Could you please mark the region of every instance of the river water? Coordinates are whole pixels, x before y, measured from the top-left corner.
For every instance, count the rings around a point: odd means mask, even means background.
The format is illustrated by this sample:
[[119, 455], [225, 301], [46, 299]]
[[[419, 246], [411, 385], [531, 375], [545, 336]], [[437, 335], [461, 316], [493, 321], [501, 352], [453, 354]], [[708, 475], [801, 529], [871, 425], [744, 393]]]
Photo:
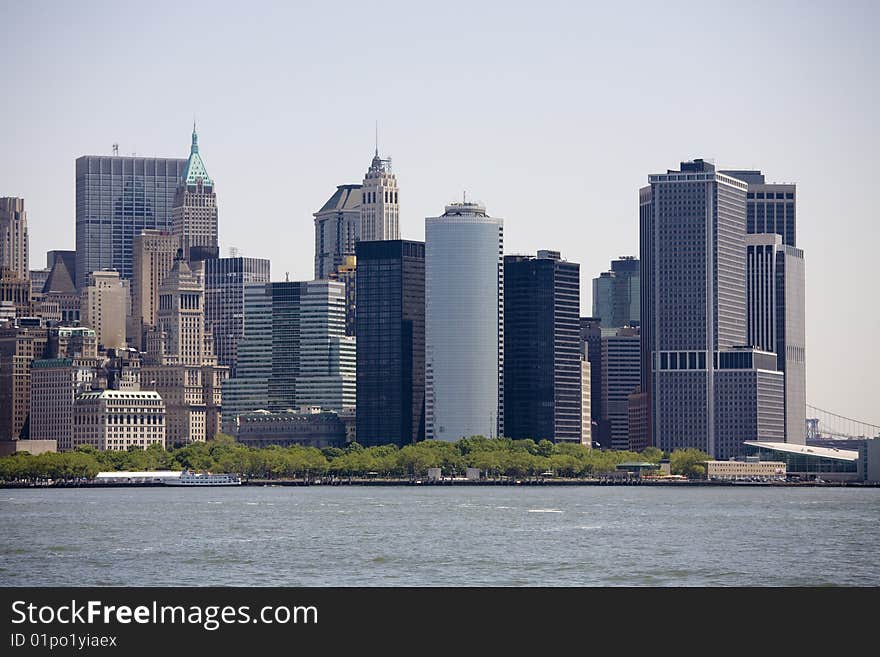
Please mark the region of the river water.
[[880, 586], [880, 488], [643, 487], [605, 486], [561, 487], [363, 487], [359, 486], [261, 487], [246, 486], [229, 488], [0, 489], [0, 586], [715, 586]]

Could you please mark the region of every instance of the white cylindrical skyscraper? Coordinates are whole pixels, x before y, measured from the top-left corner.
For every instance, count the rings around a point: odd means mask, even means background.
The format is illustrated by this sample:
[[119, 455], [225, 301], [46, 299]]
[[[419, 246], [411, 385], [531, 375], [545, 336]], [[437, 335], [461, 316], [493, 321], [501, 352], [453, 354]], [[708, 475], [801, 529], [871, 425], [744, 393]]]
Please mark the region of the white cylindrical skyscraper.
[[503, 434], [503, 219], [488, 217], [484, 206], [469, 202], [449, 204], [442, 216], [426, 218], [425, 275], [426, 294], [425, 339], [426, 344], [425, 389], [426, 438], [453, 441], [474, 435], [497, 437]]

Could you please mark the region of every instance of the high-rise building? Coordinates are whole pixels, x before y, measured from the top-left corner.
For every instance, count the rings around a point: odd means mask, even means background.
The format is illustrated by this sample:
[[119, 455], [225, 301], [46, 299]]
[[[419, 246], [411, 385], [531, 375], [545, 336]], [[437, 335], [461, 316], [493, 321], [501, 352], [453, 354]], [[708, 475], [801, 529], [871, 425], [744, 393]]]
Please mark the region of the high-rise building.
[[301, 324], [302, 298], [307, 291], [305, 282], [284, 282], [272, 282], [266, 287], [271, 301], [271, 340], [270, 365], [268, 385], [268, 411], [283, 411], [298, 408], [297, 386], [301, 370]]
[[720, 172], [748, 183], [747, 200], [746, 233], [774, 233], [781, 236], [783, 244], [794, 247], [796, 243], [796, 184], [765, 183], [765, 177], [760, 170], [727, 170]]
[[315, 238], [315, 280], [329, 279], [346, 260], [346, 256], [354, 256], [358, 235], [361, 212], [361, 185], [339, 185], [336, 191], [314, 216]]
[[[743, 441], [756, 434], [734, 432], [735, 409], [729, 404], [742, 403], [738, 411], [773, 418], [777, 411], [761, 405], [775, 403], [773, 392], [764, 389], [776, 386], [775, 378], [749, 375], [756, 388], [754, 397], [761, 408], [753, 408], [743, 400], [732, 400], [726, 382], [732, 375], [715, 376], [731, 351], [746, 344], [746, 198], [748, 183], [716, 170], [713, 165], [700, 159], [682, 163], [680, 170], [649, 176], [650, 187], [640, 189], [642, 372], [642, 389], [650, 392], [652, 444], [666, 451], [693, 446], [719, 459], [741, 454]], [[752, 422], [749, 417], [736, 424], [739, 430], [775, 432], [768, 423]], [[752, 358], [752, 370], [759, 360], [766, 366], [766, 358]]]
[[562, 260], [556, 251], [538, 251], [537, 257], [513, 255], [504, 257], [504, 426], [505, 436], [516, 439], [525, 439], [582, 442], [581, 350], [579, 328], [579, 264]]
[[27, 280], [29, 276], [29, 261], [27, 215], [24, 206], [24, 199], [13, 197], [1, 197], [0, 202], [0, 269], [9, 269], [12, 278]]
[[345, 334], [346, 303], [344, 283], [336, 281], [311, 281], [306, 284], [300, 301], [300, 370], [296, 382], [296, 396], [297, 406], [312, 406], [338, 412], [344, 409], [354, 409], [356, 405], [356, 339]]
[[360, 241], [357, 246], [357, 297], [359, 301], [356, 318], [357, 350], [357, 386], [356, 435], [359, 443], [366, 446], [386, 444], [407, 445], [424, 439], [425, 379], [425, 245], [421, 242], [390, 240], [386, 241]]
[[0, 328], [0, 440], [15, 440], [29, 437], [28, 421], [30, 410], [30, 378], [32, 361], [45, 357], [49, 338], [47, 329], [40, 326], [38, 321], [34, 326], [18, 322]]
[[591, 365], [588, 359], [581, 353], [581, 444], [593, 448], [592, 425], [591, 400]]
[[159, 290], [159, 301], [156, 326], [147, 337], [147, 366], [142, 368], [141, 381], [143, 389], [158, 391], [165, 403], [167, 414], [167, 441], [171, 446], [212, 439], [220, 428], [221, 387], [224, 379], [228, 377], [228, 368], [218, 365], [213, 350], [213, 336], [205, 327], [203, 283], [179, 253]]
[[602, 377], [602, 331], [600, 319], [595, 317], [580, 317], [581, 348], [583, 357], [589, 362], [590, 378], [591, 439], [593, 444], [606, 449], [610, 448], [607, 438], [603, 444], [602, 403], [601, 395]]
[[57, 451], [67, 451], [73, 449], [74, 413], [74, 403], [77, 395], [90, 390], [95, 379], [98, 362], [98, 358], [54, 358], [35, 360], [31, 367], [30, 402], [30, 440], [57, 440]]
[[640, 385], [640, 337], [638, 328], [623, 327], [612, 334], [601, 337], [602, 355], [601, 395], [602, 399], [603, 426], [607, 428], [608, 444], [602, 446], [617, 450], [630, 450], [629, 421], [629, 397]]
[[236, 375], [238, 346], [244, 332], [244, 291], [246, 285], [254, 283], [266, 283], [270, 281], [270, 263], [268, 259], [241, 257], [208, 259], [204, 261], [205, 293], [205, 319], [207, 327], [212, 333], [214, 341], [214, 350], [219, 364], [230, 367], [230, 376]]
[[400, 240], [398, 188], [396, 177], [391, 169], [391, 160], [379, 158], [378, 147], [363, 181], [361, 192], [360, 221], [357, 239], [366, 241], [389, 240]]
[[152, 230], [144, 230], [139, 234], [134, 236], [133, 243], [134, 254], [133, 265], [133, 276], [131, 285], [132, 313], [129, 325], [129, 341], [141, 350], [146, 350], [145, 337], [150, 328], [156, 327], [159, 288], [172, 267], [178, 248], [178, 239], [168, 231]]
[[130, 279], [133, 274], [133, 239], [145, 229], [172, 230], [172, 210], [178, 185], [187, 164], [188, 159], [175, 159], [111, 156], [81, 156], [76, 161], [76, 262], [75, 283], [78, 288], [83, 287], [90, 272], [111, 268], [119, 272], [122, 279]]
[[11, 311], [13, 317], [27, 317], [32, 315], [31, 290], [31, 284], [27, 278], [21, 278], [10, 268], [0, 268], [0, 305]]
[[593, 279], [593, 316], [600, 319], [603, 328], [615, 328], [638, 325], [640, 318], [640, 282], [640, 261], [632, 256], [623, 256], [619, 259], [611, 262], [611, 270], [601, 273], [599, 277]]
[[425, 366], [426, 388], [426, 438], [453, 441], [472, 435], [503, 436], [504, 355], [503, 280], [503, 219], [488, 216], [483, 205], [470, 202], [448, 204], [442, 216], [426, 218], [426, 357]]
[[197, 261], [219, 257], [218, 236], [218, 213], [214, 183], [208, 174], [206, 168], [199, 152], [198, 135], [194, 124], [192, 135], [191, 150], [177, 187], [172, 210], [172, 232], [177, 239], [185, 257], [189, 260]]
[[86, 286], [82, 289], [81, 300], [81, 320], [83, 325], [92, 328], [96, 331], [99, 349], [126, 348], [126, 320], [129, 303], [128, 281], [122, 281], [117, 271], [108, 270], [90, 272]]
[[350, 256], [346, 256], [343, 263], [338, 266], [335, 272], [330, 275], [328, 279], [342, 282], [345, 286], [345, 298], [346, 310], [345, 333], [349, 336], [356, 336], [357, 278], [357, 260], [355, 255]]
[[777, 353], [777, 369], [785, 373], [785, 441], [805, 445], [806, 409], [805, 368], [804, 285], [804, 259], [802, 250], [783, 244], [780, 235], [773, 233], [747, 235], [748, 344], [763, 351]]
[[650, 446], [650, 427], [649, 422], [650, 410], [648, 402], [648, 396], [638, 387], [634, 392], [629, 395], [628, 402], [628, 417], [629, 445], [628, 450], [636, 452], [640, 452]]
[[57, 303], [61, 325], [74, 325], [80, 323], [81, 307], [81, 297], [75, 286], [73, 277], [75, 270], [75, 253], [68, 251], [50, 251], [47, 255], [48, 265], [50, 272], [42, 290], [42, 298], [44, 302]]

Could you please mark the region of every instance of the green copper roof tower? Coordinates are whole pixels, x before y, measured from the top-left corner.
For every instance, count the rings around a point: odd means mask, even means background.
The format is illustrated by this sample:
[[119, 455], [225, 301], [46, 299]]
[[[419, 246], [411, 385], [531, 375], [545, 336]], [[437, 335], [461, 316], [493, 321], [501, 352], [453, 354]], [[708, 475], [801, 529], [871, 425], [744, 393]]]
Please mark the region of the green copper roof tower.
[[219, 257], [216, 193], [213, 180], [209, 177], [206, 168], [199, 152], [198, 135], [194, 122], [192, 136], [191, 151], [178, 184], [172, 215], [172, 234], [177, 237], [185, 258], [191, 262]]

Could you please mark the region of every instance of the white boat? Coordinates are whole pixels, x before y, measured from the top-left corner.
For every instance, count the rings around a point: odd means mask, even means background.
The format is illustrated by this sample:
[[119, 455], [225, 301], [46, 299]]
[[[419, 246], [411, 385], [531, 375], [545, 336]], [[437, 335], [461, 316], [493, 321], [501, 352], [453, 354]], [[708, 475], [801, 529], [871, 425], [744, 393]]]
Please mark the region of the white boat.
[[234, 475], [227, 474], [195, 473], [197, 472], [183, 471], [178, 478], [172, 478], [164, 480], [163, 483], [170, 486], [222, 486], [241, 485], [241, 478]]

